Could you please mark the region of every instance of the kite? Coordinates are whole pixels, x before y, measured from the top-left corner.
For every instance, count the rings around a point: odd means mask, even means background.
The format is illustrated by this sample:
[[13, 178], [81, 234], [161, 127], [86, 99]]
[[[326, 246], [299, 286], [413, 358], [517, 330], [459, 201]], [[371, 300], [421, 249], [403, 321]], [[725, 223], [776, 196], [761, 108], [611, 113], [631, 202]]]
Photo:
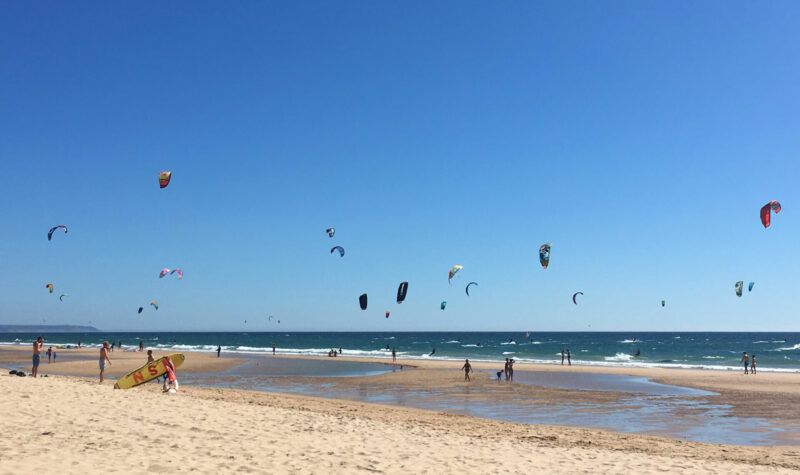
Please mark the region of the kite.
[[143, 310], [143, 307], [139, 307], [138, 310], [138, 312], [136, 313], [141, 314]]
[[52, 240], [53, 233], [58, 229], [62, 229], [64, 230], [64, 234], [68, 234], [68, 229], [66, 225], [60, 224], [62, 225], [57, 225], [51, 228], [48, 232], [48, 241]]
[[69, 295], [67, 294], [62, 294], [59, 296], [59, 300], [63, 302], [63, 298]]
[[661, 303], [662, 307], [665, 307], [665, 300], [661, 300]]
[[748, 292], [751, 292], [755, 284], [755, 282], [750, 282], [748, 285]]
[[777, 200], [772, 200], [763, 206], [760, 211], [760, 217], [762, 224], [765, 228], [769, 227], [771, 223], [771, 216], [770, 212], [777, 214], [781, 211], [781, 205]]
[[334, 237], [335, 233], [335, 228], [331, 227], [326, 229], [326, 232], [330, 238]]
[[743, 288], [743, 281], [737, 281], [735, 285], [735, 292], [738, 298], [742, 296]]
[[339, 246], [333, 246], [335, 247], [331, 248], [330, 253], [332, 253], [337, 250], [338, 250], [340, 257], [342, 257], [345, 255], [345, 251], [343, 247]]
[[150, 305], [154, 307], [157, 311], [159, 308], [158, 302], [155, 300], [154, 300], [150, 302]]
[[445, 310], [447, 303], [447, 301], [442, 301], [440, 305], [440, 308], [442, 311]]
[[549, 243], [545, 243], [540, 246], [539, 251], [539, 257], [541, 266], [545, 269], [548, 267], [550, 258], [551, 244]]
[[163, 171], [159, 173], [159, 177], [158, 179], [160, 188], [162, 189], [166, 188], [169, 184], [171, 179], [171, 171]]
[[453, 265], [449, 271], [448, 274], [448, 283], [450, 283], [450, 281], [462, 268], [463, 270], [463, 266], [459, 265]]
[[477, 282], [471, 282], [469, 283], [468, 283], [465, 289], [466, 295], [469, 296], [469, 289], [471, 285], [479, 286]]
[[54, 285], [51, 283], [47, 283], [45, 287], [46, 287], [51, 295], [54, 291]]
[[360, 294], [359, 300], [360, 308], [363, 310], [367, 310], [368, 298], [366, 293], [365, 293], [361, 295]]
[[268, 321], [271, 321], [274, 317], [271, 315], [268, 317]]
[[408, 288], [408, 282], [403, 281], [405, 282], [401, 282], [398, 288], [397, 293], [397, 303], [400, 304], [405, 300]]
[[390, 311], [386, 311], [385, 314], [385, 318], [387, 318], [387, 320], [390, 316]]
[[580, 295], [584, 295], [583, 292], [579, 292], [581, 291], [574, 293], [572, 297], [572, 300], [575, 305], [577, 305], [576, 297], [580, 294]]
[[179, 281], [183, 278], [183, 271], [180, 269], [175, 269], [171, 270], [168, 268], [163, 268], [160, 272], [159, 274], [159, 278], [162, 278], [169, 274], [169, 275], [177, 273]]

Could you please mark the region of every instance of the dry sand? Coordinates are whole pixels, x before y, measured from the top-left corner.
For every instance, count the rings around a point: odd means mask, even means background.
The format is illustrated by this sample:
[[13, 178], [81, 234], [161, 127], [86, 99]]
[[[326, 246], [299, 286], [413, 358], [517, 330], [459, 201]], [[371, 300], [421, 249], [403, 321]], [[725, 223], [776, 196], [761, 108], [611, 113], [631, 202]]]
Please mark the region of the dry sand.
[[[0, 379], [0, 474], [28, 472], [34, 467], [60, 473], [113, 472], [142, 473], [198, 471], [204, 473], [258, 472], [263, 473], [519, 473], [796, 473], [800, 468], [800, 449], [791, 447], [741, 447], [684, 442], [677, 440], [588, 429], [514, 424], [435, 412], [346, 401], [240, 391], [183, 387], [177, 396], [162, 395], [158, 384], [148, 384], [126, 391], [112, 389], [113, 378], [100, 386], [95, 379], [61, 376], [33, 379], [1, 374]], [[615, 372], [644, 375], [667, 382], [717, 390], [721, 393], [788, 401], [779, 406], [784, 413], [795, 409], [800, 375], [770, 374], [757, 375], [758, 384], [731, 372], [576, 367], [568, 368], [536, 365], [524, 369]], [[407, 361], [421, 369], [375, 377], [373, 384], [402, 384], [406, 385], [461, 384], [456, 362]], [[237, 363], [236, 359], [190, 352], [184, 371], [222, 371]], [[95, 350], [83, 350], [91, 360], [42, 364], [42, 373], [96, 374]], [[0, 349], [0, 366], [19, 366], [29, 370], [28, 349]], [[126, 373], [142, 362], [142, 353], [112, 353], [116, 374]], [[474, 389], [490, 388], [483, 375]], [[477, 364], [491, 370], [497, 364]]]

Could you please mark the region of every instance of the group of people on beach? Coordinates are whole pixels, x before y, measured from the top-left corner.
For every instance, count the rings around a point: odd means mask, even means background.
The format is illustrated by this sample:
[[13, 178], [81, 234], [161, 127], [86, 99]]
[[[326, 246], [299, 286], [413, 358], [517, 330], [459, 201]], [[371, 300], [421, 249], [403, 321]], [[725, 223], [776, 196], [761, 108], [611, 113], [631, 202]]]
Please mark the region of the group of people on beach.
[[569, 348], [563, 349], [565, 348], [562, 348], [561, 353], [561, 365], [564, 365], [565, 357], [567, 362], [570, 367], [571, 365], [571, 353]]
[[330, 351], [328, 353], [328, 357], [336, 357], [342, 354], [342, 350], [341, 347], [338, 351], [335, 349], [330, 349]]
[[513, 366], [515, 361], [511, 358], [506, 358], [505, 361], [504, 369], [497, 372], [497, 381], [501, 381], [504, 374], [505, 376], [505, 380], [513, 382]]
[[743, 355], [741, 360], [743, 364], [744, 368], [744, 374], [748, 374], [748, 370], [749, 368], [749, 373], [756, 374], [757, 365], [756, 364], [756, 354], [752, 354], [750, 357], [747, 352], [743, 352]]

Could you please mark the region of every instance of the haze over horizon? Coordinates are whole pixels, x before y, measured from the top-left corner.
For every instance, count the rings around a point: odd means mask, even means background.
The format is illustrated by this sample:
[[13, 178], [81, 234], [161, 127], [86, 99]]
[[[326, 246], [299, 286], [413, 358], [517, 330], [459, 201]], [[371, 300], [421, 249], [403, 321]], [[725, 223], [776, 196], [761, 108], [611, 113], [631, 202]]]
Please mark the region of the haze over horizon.
[[[0, 106], [0, 172], [7, 178], [0, 190], [0, 324], [92, 325], [110, 331], [799, 331], [797, 220], [800, 88], [800, 32], [794, 25], [800, 6], [794, 2], [645, 4], [629, 1], [572, 7], [568, 4], [491, 5], [478, 2], [231, 4], [90, 5], [47, 1], [34, 4], [8, 3], [0, 20]], [[775, 198], [784, 205], [768, 230], [759, 223], [758, 208]], [[539, 244], [552, 242], [551, 266], [543, 271], [538, 262]], [[183, 268], [185, 279], [157, 278], [162, 267]], [[174, 172], [170, 186], [160, 190], [156, 179], [162, 169]], [[753, 291], [736, 298], [735, 281], [756, 282]], [[399, 282], [410, 282], [406, 302], [394, 303]], [[69, 225], [69, 233], [46, 238], [47, 229], [57, 224]], [[448, 286], [447, 271], [455, 263], [465, 267]], [[358, 295], [369, 293], [369, 310], [359, 310]], [[335, 244], [347, 249], [343, 258], [328, 252]], [[570, 299], [577, 290], [585, 293], [577, 306]], [[467, 298], [463, 287], [477, 281]]]

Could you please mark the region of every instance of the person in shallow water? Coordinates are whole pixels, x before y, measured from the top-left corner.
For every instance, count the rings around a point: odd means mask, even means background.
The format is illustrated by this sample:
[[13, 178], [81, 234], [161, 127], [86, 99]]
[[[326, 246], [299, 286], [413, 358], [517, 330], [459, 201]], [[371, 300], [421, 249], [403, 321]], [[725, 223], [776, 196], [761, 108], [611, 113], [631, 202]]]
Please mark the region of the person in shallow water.
[[569, 348], [566, 349], [566, 354], [568, 365], [571, 366], [571, 353]]
[[744, 367], [744, 374], [748, 374], [749, 362], [749, 358], [747, 352], [743, 352], [743, 355], [741, 361], [743, 363]]
[[472, 370], [471, 364], [470, 363], [468, 359], [466, 359], [464, 364], [461, 369], [463, 370], [465, 374], [464, 381], [471, 381], [470, 377], [469, 375]]
[[562, 348], [561, 353], [561, 365], [563, 365], [565, 360], [565, 353], [564, 348]]

